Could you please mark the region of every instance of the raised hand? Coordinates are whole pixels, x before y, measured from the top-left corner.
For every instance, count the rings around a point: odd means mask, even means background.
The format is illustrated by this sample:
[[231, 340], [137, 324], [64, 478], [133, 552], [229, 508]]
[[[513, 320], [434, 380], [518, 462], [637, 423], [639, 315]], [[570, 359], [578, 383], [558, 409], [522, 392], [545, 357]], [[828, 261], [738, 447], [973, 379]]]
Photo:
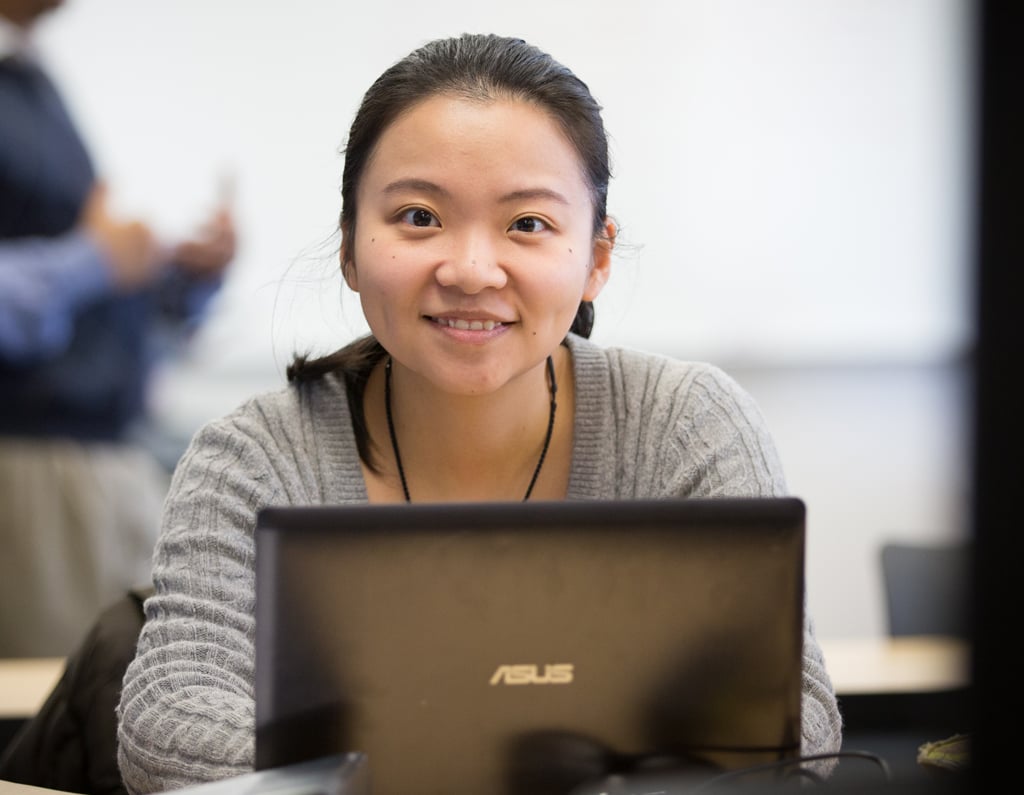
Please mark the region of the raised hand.
[[216, 276], [222, 273], [235, 256], [237, 236], [233, 214], [226, 204], [218, 209], [202, 224], [193, 237], [177, 244], [173, 249], [172, 258], [179, 267], [195, 276]]
[[154, 279], [161, 268], [164, 256], [153, 232], [147, 224], [135, 219], [123, 220], [115, 216], [110, 210], [107, 186], [98, 182], [87, 199], [80, 218], [80, 226], [96, 243], [104, 254], [116, 286], [121, 289], [128, 290], [146, 285]]

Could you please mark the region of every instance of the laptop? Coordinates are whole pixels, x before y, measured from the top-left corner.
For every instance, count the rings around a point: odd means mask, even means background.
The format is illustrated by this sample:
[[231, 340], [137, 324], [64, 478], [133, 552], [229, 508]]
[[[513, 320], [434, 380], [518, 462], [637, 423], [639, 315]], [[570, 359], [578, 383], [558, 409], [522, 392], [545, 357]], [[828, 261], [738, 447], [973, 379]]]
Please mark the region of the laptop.
[[806, 506], [797, 497], [275, 507], [260, 512], [256, 528], [256, 770], [343, 753], [364, 754], [372, 794], [574, 795], [610, 791], [610, 780], [702, 776], [796, 760], [799, 751]]

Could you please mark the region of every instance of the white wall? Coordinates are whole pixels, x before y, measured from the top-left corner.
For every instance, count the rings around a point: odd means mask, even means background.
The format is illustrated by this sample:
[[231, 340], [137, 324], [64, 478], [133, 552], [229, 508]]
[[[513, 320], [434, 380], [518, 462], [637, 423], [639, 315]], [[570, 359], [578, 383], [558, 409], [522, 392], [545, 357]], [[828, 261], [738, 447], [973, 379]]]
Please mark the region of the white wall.
[[523, 35], [577, 71], [604, 106], [615, 159], [609, 206], [624, 230], [613, 282], [599, 302], [596, 340], [713, 361], [736, 371], [762, 404], [775, 430], [794, 491], [806, 497], [812, 517], [808, 567], [809, 592], [821, 635], [875, 634], [883, 631], [873, 552], [884, 531], [930, 536], [963, 533], [962, 402], [942, 364], [971, 343], [969, 260], [970, 53], [968, 0], [643, 0], [615, 6], [586, 0], [522, 0], [510, 5], [454, 0], [357, 4], [324, 0], [72, 0], [41, 27], [42, 43], [122, 208], [148, 216], [170, 237], [199, 219], [226, 178], [234, 183], [241, 234], [240, 254], [214, 314], [187, 359], [162, 373], [154, 398], [155, 411], [171, 431], [187, 436], [199, 422], [227, 410], [253, 390], [277, 384], [294, 349], [330, 350], [364, 329], [356, 302], [342, 291], [335, 264], [342, 144], [361, 93], [379, 72], [427, 39], [469, 30]]

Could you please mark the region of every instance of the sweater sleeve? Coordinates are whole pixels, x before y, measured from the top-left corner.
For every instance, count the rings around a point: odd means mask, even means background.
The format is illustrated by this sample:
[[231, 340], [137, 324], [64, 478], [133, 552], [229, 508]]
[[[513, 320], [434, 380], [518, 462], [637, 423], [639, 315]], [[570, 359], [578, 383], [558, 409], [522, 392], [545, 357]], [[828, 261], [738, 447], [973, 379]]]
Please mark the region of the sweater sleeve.
[[146, 618], [134, 659], [126, 670], [118, 713], [118, 763], [128, 793], [136, 794], [171, 790], [242, 774], [253, 769], [255, 714], [254, 690], [255, 518], [259, 509], [273, 503], [315, 502], [301, 471], [300, 422], [282, 423], [256, 400], [228, 418], [211, 423], [197, 433], [176, 470], [165, 505], [161, 531], [154, 553], [153, 578], [156, 592], [146, 603]]
[[[804, 626], [802, 696], [801, 720], [802, 734], [801, 754], [805, 756], [835, 754], [841, 750], [842, 738], [842, 722], [837, 699], [825, 662], [823, 654], [815, 636], [812, 617], [807, 613]], [[829, 775], [838, 766], [838, 757], [830, 757], [812, 763], [808, 766], [820, 775]]]
[[82, 232], [72, 232], [56, 238], [30, 238], [0, 241], [0, 361], [21, 362], [57, 355], [70, 343], [76, 314], [84, 304], [113, 290], [112, 278], [97, 246]]

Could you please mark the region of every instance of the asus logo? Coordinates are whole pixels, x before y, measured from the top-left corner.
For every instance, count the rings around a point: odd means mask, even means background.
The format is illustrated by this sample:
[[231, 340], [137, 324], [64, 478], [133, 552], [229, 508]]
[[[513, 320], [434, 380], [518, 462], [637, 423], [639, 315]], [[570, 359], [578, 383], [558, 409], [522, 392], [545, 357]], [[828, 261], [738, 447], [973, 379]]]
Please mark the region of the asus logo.
[[543, 673], [539, 671], [539, 666], [532, 664], [500, 665], [490, 679], [490, 685], [561, 684], [567, 684], [573, 682], [573, 664], [547, 664], [543, 666]]

